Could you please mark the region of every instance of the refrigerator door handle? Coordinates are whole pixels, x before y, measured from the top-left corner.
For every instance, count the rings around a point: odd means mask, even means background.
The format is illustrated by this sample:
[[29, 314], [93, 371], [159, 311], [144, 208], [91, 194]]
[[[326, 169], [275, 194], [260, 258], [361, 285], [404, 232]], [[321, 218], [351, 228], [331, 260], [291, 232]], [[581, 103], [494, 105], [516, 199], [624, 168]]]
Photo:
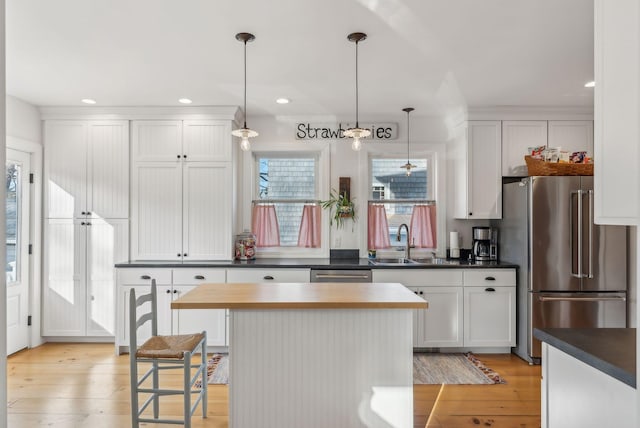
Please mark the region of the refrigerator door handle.
[[621, 296], [601, 297], [547, 297], [541, 296], [537, 299], [542, 302], [549, 301], [581, 301], [585, 302], [600, 301], [626, 301], [626, 297]]
[[[574, 190], [570, 192], [569, 210], [570, 208], [570, 226], [569, 231], [570, 235], [571, 257], [571, 276], [578, 278], [582, 278], [582, 230], [581, 226], [582, 222], [582, 190]], [[577, 247], [574, 239], [574, 227], [577, 233]], [[575, 195], [576, 197], [576, 209], [574, 214], [574, 207], [573, 200]], [[574, 224], [574, 215], [578, 217]], [[574, 272], [574, 265], [577, 265], [577, 270]]]
[[594, 216], [594, 190], [587, 190], [588, 202], [589, 215], [588, 232], [588, 261], [589, 259], [587, 278], [592, 279], [594, 278], [593, 269], [593, 242]]

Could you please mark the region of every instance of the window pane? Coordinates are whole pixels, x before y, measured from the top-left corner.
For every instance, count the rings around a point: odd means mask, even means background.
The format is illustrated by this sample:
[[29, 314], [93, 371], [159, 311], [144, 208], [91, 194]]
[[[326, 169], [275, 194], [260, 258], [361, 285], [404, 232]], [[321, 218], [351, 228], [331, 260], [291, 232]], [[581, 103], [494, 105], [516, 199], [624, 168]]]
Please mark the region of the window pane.
[[[406, 171], [400, 168], [408, 161], [398, 158], [393, 159], [383, 158], [371, 159], [372, 188], [371, 199], [430, 199], [427, 190], [427, 163], [426, 159], [412, 159], [411, 163], [417, 167], [412, 170], [411, 176], [406, 176]], [[382, 193], [383, 198], [379, 197]]]
[[19, 227], [19, 194], [20, 190], [19, 186], [21, 169], [20, 165], [13, 163], [8, 163], [6, 167], [6, 269], [6, 283], [18, 281], [18, 273], [19, 235], [18, 237]]
[[276, 200], [275, 205], [278, 220], [281, 246], [297, 246], [300, 225], [304, 203], [300, 202], [285, 202], [281, 200], [317, 200], [316, 185], [316, 158], [312, 157], [307, 158], [301, 157], [261, 157], [257, 160], [259, 169], [258, 188], [258, 198], [266, 200], [272, 199]]

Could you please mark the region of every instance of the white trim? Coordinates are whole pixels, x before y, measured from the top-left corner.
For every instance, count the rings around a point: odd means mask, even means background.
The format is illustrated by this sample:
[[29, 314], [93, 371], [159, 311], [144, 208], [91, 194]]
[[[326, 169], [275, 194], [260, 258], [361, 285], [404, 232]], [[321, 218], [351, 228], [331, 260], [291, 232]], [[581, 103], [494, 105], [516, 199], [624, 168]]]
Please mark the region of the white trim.
[[[269, 144], [261, 144], [258, 150], [242, 152], [242, 168], [245, 172], [242, 177], [241, 188], [242, 200], [240, 201], [239, 224], [240, 228], [237, 232], [251, 229], [251, 205], [253, 199], [257, 199], [257, 182], [255, 154], [292, 154], [315, 153], [318, 159], [317, 168], [317, 178], [316, 183], [319, 199], [324, 200], [328, 198], [330, 183], [330, 146], [324, 142], [290, 145], [285, 143]], [[280, 247], [269, 249], [261, 249], [256, 253], [256, 258], [280, 258], [285, 257], [308, 258], [329, 258], [330, 236], [329, 216], [326, 210], [322, 210], [321, 248], [315, 249], [295, 247]]]
[[[434, 166], [435, 170], [433, 176], [435, 182], [434, 197], [428, 198], [437, 200], [437, 240], [438, 244], [436, 252], [438, 257], [445, 257], [446, 247], [447, 194], [446, 189], [446, 143], [414, 143], [412, 147], [412, 157], [434, 159]], [[360, 235], [360, 257], [367, 257], [368, 252], [367, 243], [367, 202], [370, 198], [369, 191], [371, 187], [370, 176], [370, 156], [377, 156], [388, 157], [393, 156], [401, 159], [406, 156], [406, 146], [398, 145], [384, 145], [364, 145], [359, 155], [359, 170], [366, 179], [362, 179], [358, 191], [358, 199], [365, 202], [359, 207], [362, 214], [358, 227]]]
[[41, 302], [42, 294], [41, 290], [42, 278], [42, 225], [43, 221], [42, 210], [42, 164], [43, 160], [42, 147], [40, 144], [27, 140], [10, 136], [6, 136], [6, 148], [10, 148], [16, 150], [25, 152], [31, 154], [31, 171], [34, 175], [34, 181], [31, 193], [30, 233], [31, 243], [33, 246], [33, 253], [31, 257], [30, 268], [29, 311], [32, 318], [32, 324], [30, 329], [29, 348], [36, 347], [44, 343], [41, 333]]
[[41, 120], [71, 120], [75, 119], [82, 120], [151, 120], [170, 119], [191, 120], [208, 119], [231, 120], [239, 123], [241, 118], [240, 109], [235, 106], [178, 106], [174, 107], [40, 107]]
[[465, 116], [462, 120], [594, 120], [594, 115], [593, 106], [568, 106], [564, 107], [554, 106], [489, 106], [485, 107], [469, 107]]

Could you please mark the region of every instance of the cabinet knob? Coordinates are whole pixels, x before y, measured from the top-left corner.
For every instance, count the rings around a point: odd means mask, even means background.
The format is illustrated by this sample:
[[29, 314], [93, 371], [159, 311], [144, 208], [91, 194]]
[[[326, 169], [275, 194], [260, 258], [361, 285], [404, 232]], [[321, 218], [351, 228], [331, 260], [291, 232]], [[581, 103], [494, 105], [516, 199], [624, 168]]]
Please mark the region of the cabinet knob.
[[176, 294], [178, 293], [178, 290], [173, 290], [173, 293]]
[[181, 155], [178, 154], [177, 157], [179, 160], [181, 157]]
[[83, 226], [87, 223], [84, 222], [79, 223]]
[[495, 288], [489, 287], [490, 288], [486, 288], [485, 291], [490, 292], [494, 292], [496, 291]]
[[495, 277], [491, 276], [487, 276], [489, 277], [485, 277], [485, 280], [490, 281], [495, 281]]
[[87, 212], [83, 211], [82, 210], [81, 215], [86, 215], [86, 213]]
[[415, 293], [417, 296], [418, 292], [419, 291], [414, 291], [414, 295]]
[[142, 274], [141, 279], [145, 280], [149, 280], [152, 278], [148, 275], [143, 275]]
[[197, 275], [193, 278], [200, 280], [204, 280], [206, 278], [202, 275]]
[[419, 294], [422, 295], [425, 293], [422, 291], [420, 291]]
[[167, 289], [166, 292], [166, 294], [170, 294], [171, 292], [171, 290]]
[[471, 212], [469, 212], [469, 216], [472, 216], [474, 214]]
[[91, 297], [92, 302], [93, 301], [95, 301], [95, 297], [93, 294]]
[[181, 257], [181, 253], [177, 253], [177, 257]]
[[262, 278], [265, 280], [273, 280], [274, 278], [274, 277], [270, 275], [267, 275]]
[[187, 156], [186, 153], [185, 155], [184, 153], [183, 158], [185, 158], [186, 160]]
[[87, 222], [86, 224], [87, 226], [91, 226], [91, 222]]
[[188, 255], [189, 254], [185, 253], [184, 252], [183, 257], [187, 257]]
[[91, 213], [92, 212], [88, 211], [87, 210], [86, 215], [91, 215]]

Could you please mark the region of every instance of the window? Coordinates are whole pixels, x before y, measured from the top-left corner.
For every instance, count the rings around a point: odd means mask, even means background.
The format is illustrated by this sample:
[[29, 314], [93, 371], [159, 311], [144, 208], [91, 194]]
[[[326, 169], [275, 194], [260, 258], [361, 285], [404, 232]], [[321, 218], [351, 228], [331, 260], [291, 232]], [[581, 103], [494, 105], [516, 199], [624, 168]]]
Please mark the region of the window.
[[279, 245], [270, 245], [268, 246], [297, 247], [299, 242], [300, 229], [305, 205], [312, 205], [319, 200], [318, 183], [318, 160], [316, 155], [312, 154], [289, 155], [283, 154], [267, 155], [257, 154], [255, 158], [257, 175], [256, 192], [257, 199], [253, 201], [256, 206], [274, 206], [278, 225]]
[[[377, 236], [373, 239], [370, 235], [367, 246], [381, 246], [378, 248], [393, 247], [404, 248], [408, 239], [406, 228], [399, 228], [403, 223], [411, 228], [412, 218], [416, 206], [435, 206], [433, 162], [434, 156], [411, 159], [411, 163], [416, 166], [408, 177], [405, 171], [400, 167], [406, 163], [406, 158], [394, 157], [387, 157], [372, 155], [370, 159], [370, 214], [372, 204], [380, 209], [379, 216], [386, 216], [386, 226], [384, 221], [377, 221], [372, 230], [376, 233], [388, 235], [388, 242], [385, 237]], [[427, 226], [435, 229], [435, 224], [424, 225], [416, 220], [415, 229]], [[416, 243], [417, 231], [412, 231], [412, 241]], [[378, 202], [386, 201], [383, 212]], [[436, 246], [434, 234], [434, 243], [428, 245], [429, 249]], [[423, 242], [416, 246], [425, 247]], [[379, 230], [386, 227], [386, 231]]]

